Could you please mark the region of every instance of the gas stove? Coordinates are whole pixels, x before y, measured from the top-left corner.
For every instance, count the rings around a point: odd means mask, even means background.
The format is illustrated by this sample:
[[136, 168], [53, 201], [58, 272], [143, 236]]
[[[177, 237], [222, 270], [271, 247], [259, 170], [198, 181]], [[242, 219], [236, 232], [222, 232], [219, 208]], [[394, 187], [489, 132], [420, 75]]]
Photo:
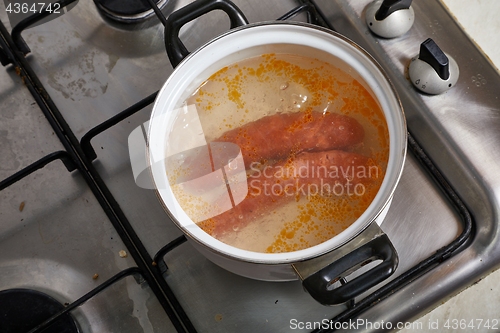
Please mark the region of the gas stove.
[[[400, 264], [392, 277], [347, 304], [330, 307], [321, 306], [304, 291], [299, 281], [279, 283], [257, 281], [234, 275], [213, 264], [194, 249], [167, 216], [153, 191], [137, 187], [129, 160], [128, 136], [149, 118], [156, 94], [173, 70], [165, 51], [163, 19], [190, 1], [157, 1], [158, 8], [131, 5], [127, 11], [116, 10], [112, 1], [66, 1], [68, 13], [25, 30], [12, 28], [4, 10], [0, 11], [2, 60], [5, 66], [0, 72], [0, 180], [0, 309], [8, 307], [9, 332], [40, 332], [47, 326], [55, 332], [329, 332], [338, 328], [353, 331], [351, 326], [334, 325], [363, 319], [365, 324], [356, 326], [356, 331], [394, 330], [413, 320], [496, 269], [500, 263], [497, 221], [499, 205], [497, 159], [498, 95], [499, 75], [438, 1], [414, 2], [415, 22], [406, 35], [386, 40], [371, 33], [364, 19], [369, 1], [332, 0], [263, 2], [234, 1], [251, 23], [285, 18], [311, 22], [336, 30], [365, 48], [383, 66], [401, 97], [410, 133], [409, 152], [403, 175], [382, 228], [398, 251]], [[420, 44], [430, 37], [457, 62], [461, 73], [456, 85], [443, 94], [431, 96], [418, 91], [408, 79], [407, 65], [419, 52]], [[189, 51], [230, 28], [225, 14], [215, 11], [187, 24], [179, 35]]]

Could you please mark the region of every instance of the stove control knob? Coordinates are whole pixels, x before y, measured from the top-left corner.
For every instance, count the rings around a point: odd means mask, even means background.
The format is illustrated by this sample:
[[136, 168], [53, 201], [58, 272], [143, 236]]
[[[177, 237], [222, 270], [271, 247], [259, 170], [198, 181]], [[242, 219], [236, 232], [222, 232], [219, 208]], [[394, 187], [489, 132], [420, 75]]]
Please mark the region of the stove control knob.
[[394, 38], [404, 34], [412, 27], [415, 17], [414, 11], [411, 6], [412, 0], [376, 0], [367, 6], [366, 13], [366, 22], [370, 30], [378, 36], [386, 38]]
[[409, 65], [408, 72], [410, 79], [416, 88], [428, 94], [441, 94], [456, 84], [459, 74], [459, 69], [457, 64], [453, 58], [443, 52], [431, 38], [429, 38], [421, 44], [419, 55], [413, 58]]

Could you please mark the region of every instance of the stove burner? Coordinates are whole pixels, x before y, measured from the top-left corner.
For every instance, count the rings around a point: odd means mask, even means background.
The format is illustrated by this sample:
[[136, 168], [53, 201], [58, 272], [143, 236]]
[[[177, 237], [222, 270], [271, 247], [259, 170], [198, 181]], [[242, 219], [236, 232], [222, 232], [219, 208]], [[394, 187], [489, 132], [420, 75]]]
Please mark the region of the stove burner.
[[[51, 297], [43, 293], [34, 290], [24, 289], [12, 289], [8, 290], [0, 291], [0, 326], [3, 332], [27, 332], [59, 312], [64, 309], [63, 305]], [[74, 320], [70, 314], [65, 314], [42, 332], [47, 333], [78, 333], [79, 331]]]
[[[119, 22], [130, 23], [134, 23], [142, 21], [154, 15], [155, 14], [147, 0], [94, 0], [97, 7], [105, 17]], [[157, 0], [156, 3], [160, 10], [165, 6], [168, 0]]]

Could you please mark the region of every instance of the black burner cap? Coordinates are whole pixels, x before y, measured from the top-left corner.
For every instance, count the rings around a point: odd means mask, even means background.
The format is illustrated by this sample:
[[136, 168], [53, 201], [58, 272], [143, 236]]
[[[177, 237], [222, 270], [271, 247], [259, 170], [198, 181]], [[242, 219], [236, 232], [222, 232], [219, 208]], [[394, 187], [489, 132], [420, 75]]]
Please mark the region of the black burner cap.
[[[34, 290], [24, 289], [10, 289], [8, 290], [0, 291], [0, 326], [2, 332], [15, 333], [27, 332], [37, 326], [64, 309], [64, 306], [53, 298], [43, 293]], [[79, 331], [74, 320], [70, 314], [65, 314], [46, 329], [42, 333], [78, 333]]]
[[[153, 15], [152, 8], [147, 0], [94, 0], [97, 7], [105, 16], [114, 20], [126, 22], [129, 21], [138, 21], [149, 17]], [[161, 9], [168, 1], [164, 0], [156, 0], [157, 6]]]
[[113, 13], [124, 16], [135, 15], [140, 14], [152, 8], [146, 0], [93, 0], [104, 8]]

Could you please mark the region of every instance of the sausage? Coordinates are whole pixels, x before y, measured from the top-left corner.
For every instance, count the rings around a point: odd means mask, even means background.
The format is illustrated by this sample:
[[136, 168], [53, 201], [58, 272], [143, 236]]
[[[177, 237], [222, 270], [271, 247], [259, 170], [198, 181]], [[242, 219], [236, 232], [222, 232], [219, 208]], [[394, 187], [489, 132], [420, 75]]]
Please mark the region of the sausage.
[[248, 178], [248, 193], [244, 200], [231, 209], [210, 219], [203, 221], [198, 224], [202, 229], [216, 238], [229, 231], [236, 230], [243, 227], [262, 214], [270, 211], [292, 200], [298, 200], [301, 196], [316, 195], [348, 195], [347, 191], [355, 192], [359, 186], [363, 186], [371, 183], [380, 176], [381, 169], [369, 158], [359, 154], [337, 150], [330, 150], [321, 152], [303, 152], [285, 161], [281, 161], [262, 169], [256, 169], [252, 166], [253, 173]]
[[344, 149], [363, 142], [364, 136], [364, 129], [354, 118], [344, 115], [333, 113], [325, 113], [314, 111], [276, 114], [264, 117], [227, 132], [213, 141], [220, 142], [229, 142], [237, 144], [241, 149], [243, 158], [247, 167], [252, 162], [273, 159], [287, 158], [290, 153], [298, 154], [303, 151], [322, 151], [336, 149]]
[[[303, 151], [312, 152], [349, 148], [362, 142], [364, 138], [364, 129], [355, 118], [344, 115], [333, 113], [323, 113], [315, 111], [276, 114], [264, 117], [224, 133], [224, 134], [210, 143], [210, 148], [198, 147], [189, 152], [183, 152], [186, 156], [182, 166], [183, 173], [188, 174], [190, 178], [201, 177], [206, 173], [223, 167], [236, 156], [234, 147], [240, 148], [243, 159], [244, 166], [247, 170], [253, 162], [263, 162], [287, 158], [291, 155], [296, 155]], [[208, 179], [205, 187], [213, 186]], [[234, 146], [226, 145], [229, 141]]]

